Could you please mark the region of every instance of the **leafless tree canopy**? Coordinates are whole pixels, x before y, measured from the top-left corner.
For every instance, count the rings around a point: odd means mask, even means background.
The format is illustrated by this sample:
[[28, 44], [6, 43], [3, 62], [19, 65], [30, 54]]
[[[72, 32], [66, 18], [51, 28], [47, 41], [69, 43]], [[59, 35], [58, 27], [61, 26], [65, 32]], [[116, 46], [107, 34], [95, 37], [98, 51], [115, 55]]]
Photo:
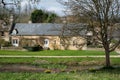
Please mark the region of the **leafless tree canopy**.
[[[8, 19], [11, 15], [11, 13], [14, 17], [14, 21], [19, 22], [23, 21], [24, 22], [29, 22], [26, 20], [30, 20], [28, 18], [28, 14], [30, 16], [31, 11], [35, 8], [36, 5], [39, 5], [40, 1], [41, 0], [4, 0], [0, 0], [0, 15], [1, 16], [2, 16], [2, 18], [3, 21], [8, 15]], [[27, 1], [27, 3], [25, 3], [24, 8], [22, 3], [24, 3], [24, 1], [26, 2]], [[21, 20], [23, 17], [20, 16], [26, 16], [23, 18], [25, 19]], [[7, 16], [5, 15], [7, 12]], [[1, 17], [0, 17], [0, 20], [1, 18]]]
[[[6, 7], [4, 6], [10, 5], [14, 5], [18, 6], [20, 3], [21, 2], [25, 0], [8, 0], [10, 1], [6, 0], [0, 0], [0, 5]], [[39, 0], [28, 0], [28, 2], [31, 2], [35, 4], [35, 3], [39, 3], [41, 1]]]
[[20, 9], [21, 7], [21, 2], [26, 1], [30, 4], [28, 5], [31, 6], [31, 4], [34, 5], [39, 3], [41, 1], [39, 0], [8, 0], [10, 1], [6, 0], [0, 0], [0, 7], [2, 7], [9, 10], [11, 7], [13, 11], [14, 8]]
[[[69, 0], [69, 3], [68, 4], [71, 10], [72, 11], [74, 11], [71, 13], [76, 13], [75, 11], [79, 12], [79, 15], [83, 15], [87, 17], [89, 17], [87, 18], [91, 21], [88, 23], [91, 23], [92, 27], [92, 28], [94, 32], [98, 38], [99, 39], [102, 41], [104, 47], [108, 49], [109, 48], [111, 49], [108, 51], [113, 51], [116, 47], [120, 41], [117, 41], [119, 42], [115, 44], [114, 47], [110, 47], [110, 44], [113, 38], [112, 33], [113, 35], [112, 31], [113, 33], [116, 28], [114, 25], [118, 22], [120, 21], [118, 21], [119, 19], [117, 18], [120, 18], [120, 1], [118, 0]], [[108, 44], [107, 46], [105, 45]]]
[[[120, 43], [120, 37], [118, 36], [116, 41], [112, 41], [114, 40], [114, 36], [113, 35], [120, 26], [117, 26], [116, 28], [115, 24], [119, 22], [120, 16], [120, 0], [69, 0], [65, 1], [64, 0], [60, 1], [63, 5], [67, 6], [67, 9], [69, 9], [69, 13], [71, 13], [73, 15], [77, 15], [79, 17], [84, 16], [82, 17], [86, 17], [87, 21], [85, 22], [89, 24], [91, 29], [96, 37], [101, 41], [103, 46], [105, 50], [106, 56], [106, 66], [110, 66], [109, 54], [110, 52], [115, 50], [115, 49]], [[120, 33], [120, 31], [117, 32]]]

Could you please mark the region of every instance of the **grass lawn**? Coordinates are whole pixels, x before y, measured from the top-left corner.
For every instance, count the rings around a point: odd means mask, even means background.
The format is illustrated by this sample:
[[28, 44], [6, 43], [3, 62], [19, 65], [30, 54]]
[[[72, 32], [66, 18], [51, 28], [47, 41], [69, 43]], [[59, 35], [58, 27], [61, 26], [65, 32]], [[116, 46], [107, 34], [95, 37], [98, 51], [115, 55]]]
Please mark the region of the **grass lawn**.
[[[11, 66], [10, 67], [14, 68], [14, 67], [10, 65], [18, 65], [19, 63], [19, 66], [24, 65], [33, 66], [41, 68], [45, 68], [47, 70], [58, 69], [62, 70], [64, 69], [68, 69], [72, 71], [70, 72], [66, 72], [54, 73], [36, 72], [6, 72], [0, 72], [0, 80], [120, 80], [120, 68], [111, 70], [103, 70], [94, 72], [88, 71], [95, 68], [93, 67], [96, 66], [103, 66], [104, 64], [104, 58], [58, 58], [60, 59], [56, 58], [0, 58], [0, 68], [5, 65], [7, 64]], [[120, 58], [111, 58], [112, 65], [120, 65]], [[75, 70], [80, 69], [82, 68], [88, 68], [88, 70], [79, 70], [79, 72], [72, 72]]]
[[[95, 56], [100, 55], [104, 55], [104, 52], [102, 51], [96, 51], [84, 50], [78, 51], [80, 50], [55, 50], [41, 51], [36, 52], [22, 51], [16, 51], [4, 50], [0, 50], [0, 55], [33, 55], [46, 56], [93, 56], [94, 55]], [[115, 52], [112, 52], [111, 55], [119, 55]]]
[[[49, 69], [47, 68], [65, 68], [73, 66], [77, 67], [75, 66], [104, 66], [105, 64], [105, 58], [6, 58], [2, 57], [1, 59], [0, 57], [0, 65], [7, 64], [19, 64], [23, 65], [21, 64], [25, 65], [23, 64], [37, 66], [41, 67]], [[111, 64], [114, 65], [120, 65], [120, 58], [111, 58]]]
[[55, 73], [51, 74], [41, 73], [10, 73], [8, 72], [0, 73], [0, 80], [120, 80], [120, 74], [114, 71], [115, 72], [111, 72], [104, 71], [100, 72], [96, 72], [94, 73], [90, 72], [86, 72], [72, 73]]
[[[94, 69], [99, 68], [105, 65], [105, 58], [93, 58], [89, 57], [81, 58], [36, 58], [32, 57], [24, 58], [24, 57], [19, 58], [5, 57], [7, 58], [1, 57], [0, 60], [0, 80], [120, 80], [120, 67], [117, 66], [120, 66], [120, 58], [111, 58], [111, 62], [112, 66], [118, 67], [118, 68], [111, 70], [103, 70], [95, 71], [94, 73]], [[7, 51], [1, 50], [0, 53], [0, 55], [31, 55], [48, 56], [83, 56], [100, 55], [104, 55], [104, 52], [102, 51], [75, 51], [69, 50], [61, 51], [63, 50], [49, 51], [29, 52], [27, 51]], [[39, 71], [39, 69], [43, 69], [45, 71], [39, 72], [29, 72], [31, 71], [36, 69], [36, 67]], [[46, 69], [47, 70], [53, 71], [50, 73], [45, 73]], [[111, 55], [117, 55], [114, 51]], [[20, 70], [18, 69], [22, 69], [24, 71], [19, 72]], [[30, 70], [25, 72], [24, 70]], [[9, 71], [12, 69], [14, 71]], [[57, 71], [58, 70], [60, 71]], [[55, 71], [57, 72], [54, 72]]]

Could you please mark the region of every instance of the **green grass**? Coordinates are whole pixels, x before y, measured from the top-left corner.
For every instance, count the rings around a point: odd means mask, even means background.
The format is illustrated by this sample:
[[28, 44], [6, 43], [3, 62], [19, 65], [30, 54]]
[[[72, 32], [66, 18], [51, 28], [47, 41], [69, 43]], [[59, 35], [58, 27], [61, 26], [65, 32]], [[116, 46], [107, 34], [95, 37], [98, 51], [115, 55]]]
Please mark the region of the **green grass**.
[[118, 70], [116, 73], [115, 71], [113, 72], [101, 71], [103, 72], [99, 71], [101, 72], [96, 72], [94, 73], [90, 72], [86, 72], [72, 73], [53, 73], [49, 74], [45, 73], [12, 73], [6, 72], [0, 73], [0, 80], [120, 80], [120, 76], [118, 72], [117, 74]]
[[[89, 70], [74, 72], [69, 72], [51, 73], [46, 73], [42, 72], [38, 73], [32, 72], [0, 72], [0, 80], [120, 80], [120, 69], [116, 69], [108, 71], [104, 70], [93, 72], [89, 71]], [[62, 70], [63, 69], [67, 69], [74, 70], [86, 67], [88, 67], [88, 69], [93, 69], [95, 65], [96, 66], [98, 67], [106, 65], [105, 64], [105, 58], [93, 58], [89, 57], [83, 58], [33, 58], [35, 57], [27, 58], [10, 58], [1, 57], [0, 60], [0, 68], [6, 65], [22, 65], [33, 66], [41, 68], [50, 69], [58, 69]], [[75, 51], [69, 50], [63, 51], [59, 50], [53, 51], [43, 51], [37, 52], [19, 51], [7, 51], [1, 50], [0, 53], [0, 55], [31, 55], [48, 56], [83, 56], [100, 55], [104, 55], [104, 52], [102, 51]], [[120, 66], [120, 58], [111, 58], [111, 63], [113, 66], [118, 65], [116, 66]], [[111, 55], [117, 55], [114, 51]]]
[[[100, 65], [104, 65], [105, 59], [106, 58], [6, 58], [2, 57], [1, 59], [0, 57], [0, 64], [7, 64], [5, 63], [10, 64], [26, 64], [24, 63], [29, 64], [52, 64], [50, 63], [55, 64], [67, 64], [70, 63], [68, 64], [72, 63], [70, 64], [75, 63], [82, 63], [79, 65], [86, 65], [93, 64]], [[120, 65], [120, 58], [111, 58], [111, 63], [114, 65]]]
[[[76, 70], [85, 68], [90, 69], [88, 68], [100, 67], [105, 65], [105, 59], [103, 58], [6, 58], [2, 57], [4, 58], [0, 58], [0, 67], [7, 65], [22, 65], [33, 66], [41, 68], [50, 69], [58, 69], [63, 70], [67, 69]], [[120, 66], [120, 58], [111, 58], [111, 62], [112, 66], [116, 66], [116, 65]]]
[[[35, 52], [23, 51], [14, 51], [4, 50], [0, 50], [0, 55], [33, 55], [46, 56], [91, 56], [95, 55], [93, 56], [100, 55], [104, 55], [104, 52], [102, 51], [93, 51], [87, 50], [89, 51], [86, 50], [82, 50], [84, 51], [80, 50], [82, 51], [76, 50], [77, 51], [73, 50], [56, 50], [52, 51], [54, 50], [44, 51]], [[112, 52], [111, 55], [119, 55], [115, 52]]]

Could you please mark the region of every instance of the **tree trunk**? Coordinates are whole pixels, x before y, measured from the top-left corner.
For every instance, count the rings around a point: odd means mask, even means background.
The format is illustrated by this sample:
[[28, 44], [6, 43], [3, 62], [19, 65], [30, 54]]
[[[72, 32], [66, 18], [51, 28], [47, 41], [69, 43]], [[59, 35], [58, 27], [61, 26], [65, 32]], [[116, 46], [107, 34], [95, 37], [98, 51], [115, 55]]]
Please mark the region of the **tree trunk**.
[[106, 67], [110, 67], [111, 66], [110, 63], [110, 53], [107, 49], [105, 52], [106, 62]]

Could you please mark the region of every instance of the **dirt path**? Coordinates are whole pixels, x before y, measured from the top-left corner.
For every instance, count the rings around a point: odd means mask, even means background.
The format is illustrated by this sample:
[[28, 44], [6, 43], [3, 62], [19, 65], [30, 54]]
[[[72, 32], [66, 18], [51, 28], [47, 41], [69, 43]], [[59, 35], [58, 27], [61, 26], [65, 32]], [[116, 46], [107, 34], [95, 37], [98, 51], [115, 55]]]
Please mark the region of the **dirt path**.
[[[28, 56], [24, 55], [26, 56], [22, 55], [0, 55], [0, 57], [19, 57], [23, 58], [21, 57], [29, 58], [33, 57], [34, 58], [80, 58], [93, 57], [93, 58], [102, 57], [104, 58], [106, 56]], [[120, 58], [120, 55], [113, 55], [109, 57], [116, 58]]]
[[2, 65], [2, 67], [0, 67], [0, 72], [43, 72], [45, 70], [43, 68], [39, 68], [34, 66], [24, 65], [20, 65], [15, 64], [11, 65]]
[[[44, 68], [37, 66], [30, 65], [24, 64], [5, 64], [1, 66], [0, 67], [0, 72], [43, 72], [41, 73], [45, 72], [45, 74], [47, 70], [51, 70], [49, 71], [53, 73], [58, 73], [63, 72], [63, 70], [59, 68], [51, 68], [53, 69]], [[89, 70], [91, 68], [101, 68], [101, 66], [69, 66], [68, 68], [64, 69], [64, 72], [69, 72], [73, 71], [73, 73], [76, 69], [78, 71]]]

